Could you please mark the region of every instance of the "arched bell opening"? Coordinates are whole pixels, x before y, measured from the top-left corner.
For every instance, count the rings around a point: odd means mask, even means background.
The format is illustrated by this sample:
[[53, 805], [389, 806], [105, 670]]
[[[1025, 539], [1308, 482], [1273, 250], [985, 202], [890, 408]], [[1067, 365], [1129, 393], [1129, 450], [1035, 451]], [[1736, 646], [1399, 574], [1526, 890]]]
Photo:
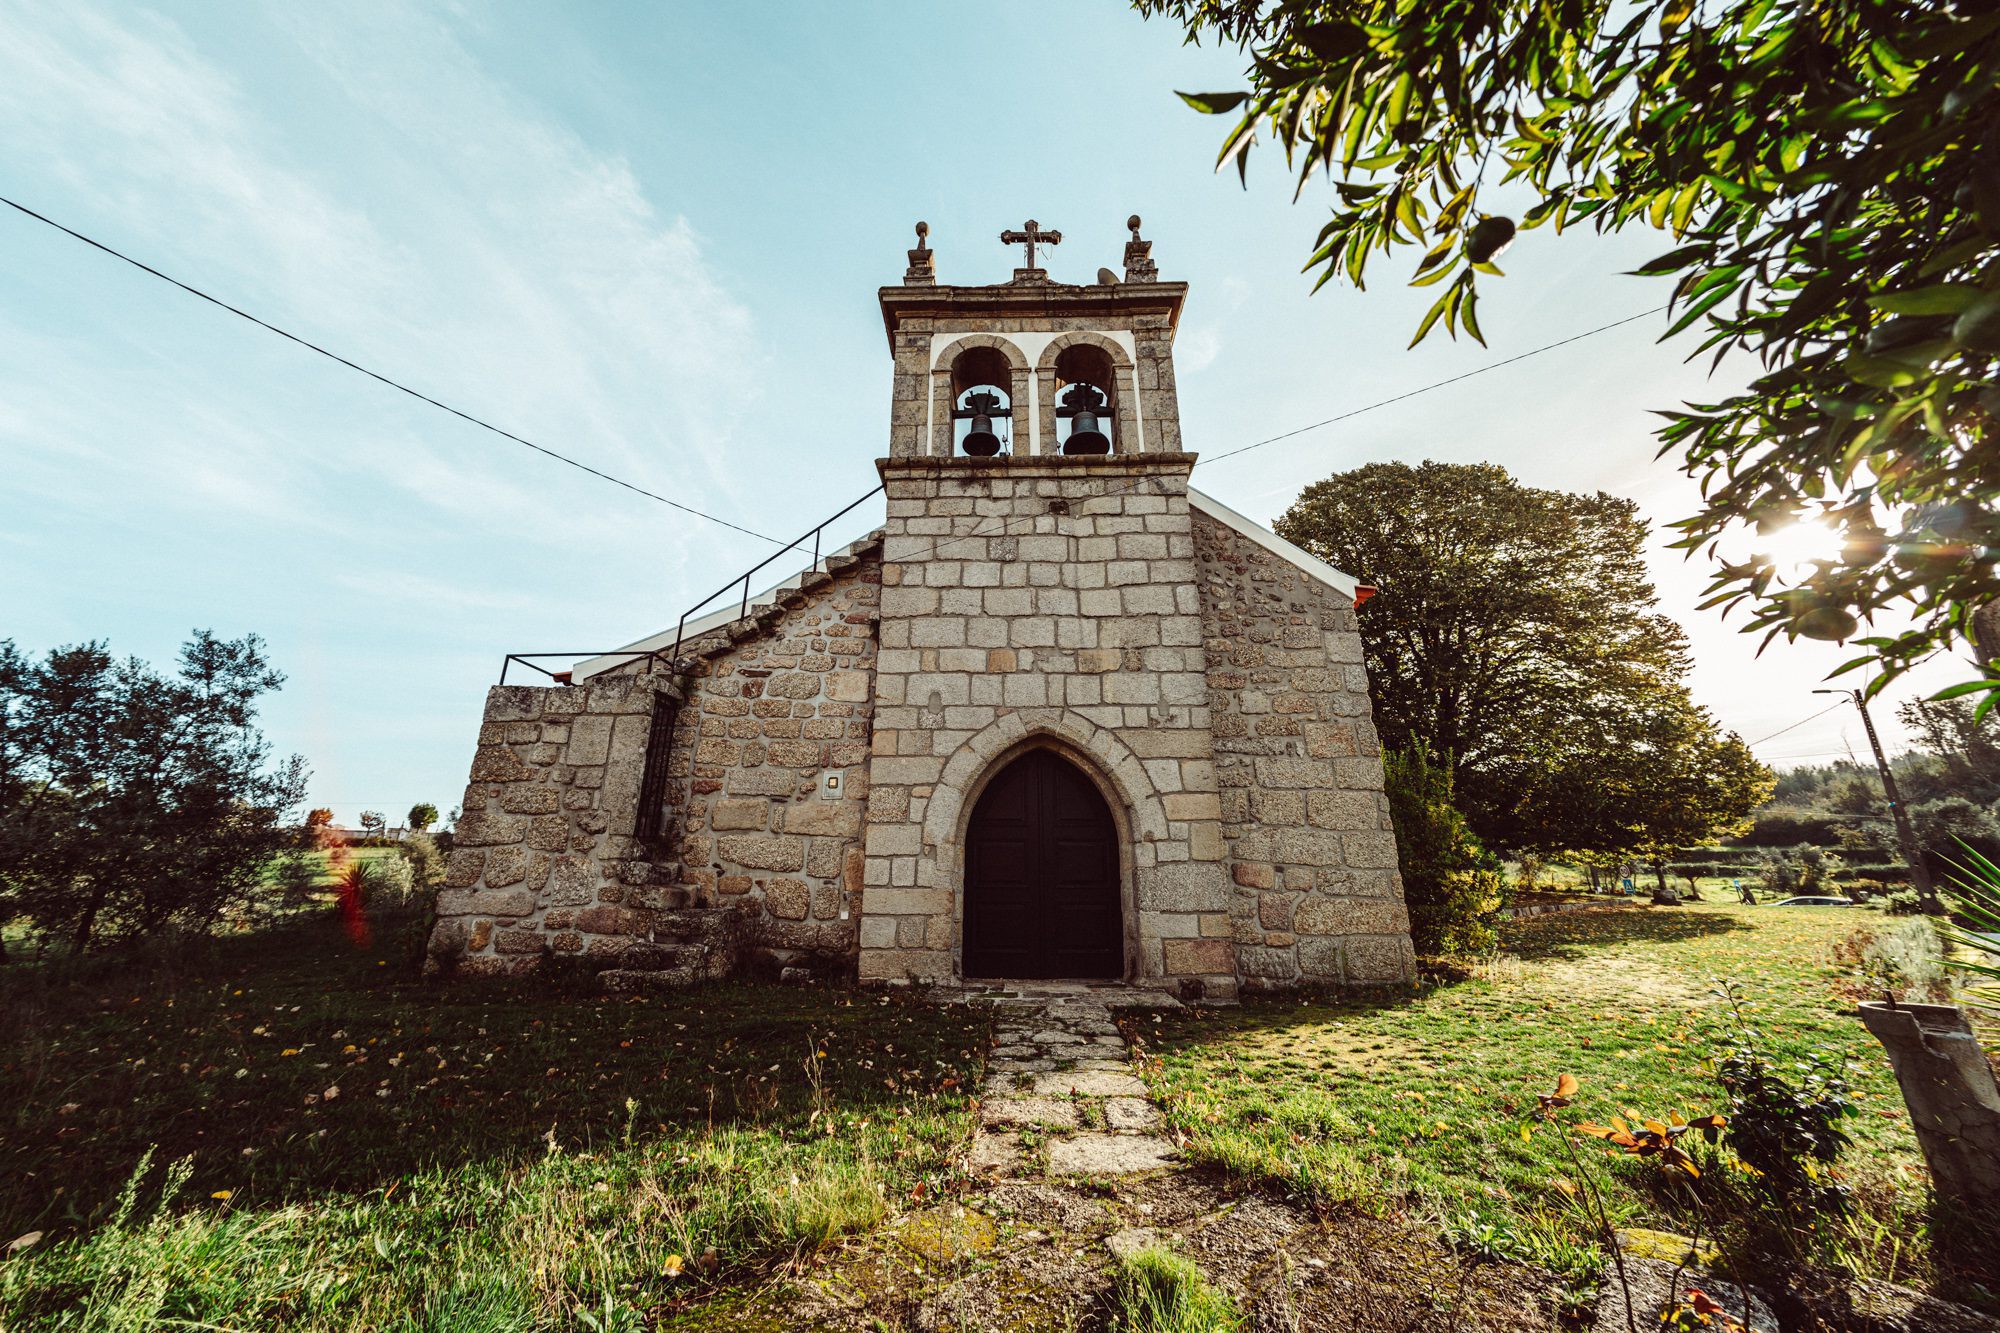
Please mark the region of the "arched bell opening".
[[1074, 763], [1053, 749], [1036, 747], [1023, 752], [996, 771], [980, 791], [966, 825], [961, 974], [970, 978], [1113, 979], [1125, 973], [1125, 914], [1122, 887], [1122, 842], [1117, 819], [1097, 784]]
[[961, 352], [951, 363], [950, 374], [954, 452], [984, 458], [1011, 452], [1012, 398], [1007, 386], [1012, 376], [1006, 356], [995, 347], [972, 347]]
[[1095, 455], [1113, 452], [1113, 422], [1118, 418], [1117, 379], [1112, 359], [1103, 348], [1081, 343], [1059, 351], [1055, 362], [1057, 435], [1061, 454], [1070, 455]]

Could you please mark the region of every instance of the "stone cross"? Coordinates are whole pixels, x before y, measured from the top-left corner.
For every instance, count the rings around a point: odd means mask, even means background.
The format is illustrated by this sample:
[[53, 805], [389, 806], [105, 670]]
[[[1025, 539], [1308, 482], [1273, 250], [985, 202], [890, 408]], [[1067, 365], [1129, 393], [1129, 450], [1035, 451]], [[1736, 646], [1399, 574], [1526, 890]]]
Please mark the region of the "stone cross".
[[1035, 248], [1038, 243], [1049, 245], [1060, 244], [1062, 237], [1059, 230], [1042, 231], [1037, 221], [1029, 219], [1022, 230], [1004, 230], [999, 237], [1002, 243], [1008, 245], [1026, 243], [1026, 270], [1035, 270]]

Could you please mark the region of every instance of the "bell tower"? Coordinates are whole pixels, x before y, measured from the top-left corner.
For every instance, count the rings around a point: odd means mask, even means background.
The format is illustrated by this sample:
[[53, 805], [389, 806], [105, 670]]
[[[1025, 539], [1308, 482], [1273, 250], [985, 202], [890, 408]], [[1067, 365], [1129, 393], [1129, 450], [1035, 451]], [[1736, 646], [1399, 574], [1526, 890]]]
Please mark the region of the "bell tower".
[[[1050, 910], [1053, 959], [1092, 958], [1091, 973], [1216, 998], [1234, 994], [1237, 975], [1232, 900], [1212, 735], [1203, 615], [1188, 479], [1195, 457], [1182, 449], [1171, 348], [1187, 284], [1160, 281], [1134, 215], [1121, 277], [1102, 267], [1091, 285], [1055, 282], [1041, 261], [1063, 235], [1032, 220], [999, 238], [1026, 250], [1010, 281], [988, 285], [941, 285], [923, 223], [903, 281], [878, 293], [895, 367], [889, 455], [878, 462], [887, 496], [859, 964], [863, 979], [955, 979], [977, 974], [994, 952], [977, 932], [1005, 891], [992, 832], [972, 830], [974, 807], [991, 783], [1030, 753], [1051, 776], [1044, 816], [1055, 829], [1093, 786], [1108, 820], [1104, 899]], [[1074, 849], [1067, 833], [1047, 845], [1015, 848], [1031, 865], [1055, 865]]]
[[1062, 234], [1030, 220], [1020, 229], [1001, 232], [1002, 243], [1026, 246], [1025, 262], [1005, 284], [958, 286], [938, 284], [927, 224], [920, 223], [902, 285], [881, 288], [879, 298], [895, 364], [890, 453], [891, 457], [1013, 457], [1180, 452], [1181, 445], [1171, 346], [1187, 284], [1160, 281], [1138, 216], [1129, 217], [1123, 279], [1101, 267], [1092, 286], [1053, 282], [1036, 252], [1061, 244]]

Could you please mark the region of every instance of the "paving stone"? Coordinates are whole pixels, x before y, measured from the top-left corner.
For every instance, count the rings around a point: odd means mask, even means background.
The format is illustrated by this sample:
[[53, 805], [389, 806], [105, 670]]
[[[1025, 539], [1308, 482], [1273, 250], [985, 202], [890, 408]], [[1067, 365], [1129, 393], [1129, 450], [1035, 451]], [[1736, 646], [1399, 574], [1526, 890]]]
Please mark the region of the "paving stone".
[[975, 1137], [969, 1159], [970, 1169], [977, 1173], [1008, 1175], [1016, 1173], [1027, 1164], [1027, 1152], [1014, 1134], [1004, 1132], [980, 1133]]
[[1099, 1070], [1072, 1070], [1040, 1074], [1036, 1079], [1033, 1090], [1036, 1096], [1057, 1097], [1073, 1093], [1093, 1097], [1128, 1097], [1145, 1098], [1146, 1087], [1135, 1075]]
[[1144, 1131], [1158, 1128], [1162, 1122], [1160, 1112], [1148, 1101], [1135, 1097], [1111, 1097], [1102, 1104], [1107, 1124], [1113, 1131]]
[[1081, 1043], [1085, 1040], [1080, 1034], [1058, 1029], [1047, 1029], [1037, 1032], [1029, 1039], [1040, 1045], [1072, 1045]]
[[988, 1125], [1034, 1126], [1067, 1129], [1077, 1128], [1081, 1122], [1077, 1108], [1070, 1101], [1031, 1096], [1002, 1098], [984, 1103], [981, 1112], [982, 1121]]
[[1032, 1085], [1033, 1079], [1040, 1076], [1037, 1071], [1026, 1071], [1018, 1073], [1011, 1071], [996, 1071], [989, 1074], [981, 1086], [982, 1096], [991, 1099], [1012, 1097], [1027, 1094]]
[[1157, 1169], [1167, 1166], [1173, 1158], [1174, 1149], [1168, 1141], [1153, 1136], [1109, 1133], [1083, 1133], [1070, 1138], [1055, 1140], [1049, 1144], [1049, 1170], [1054, 1176], [1115, 1176]]
[[1123, 1261], [1156, 1244], [1159, 1235], [1153, 1228], [1127, 1228], [1113, 1233], [1105, 1238], [1105, 1245], [1114, 1258]]

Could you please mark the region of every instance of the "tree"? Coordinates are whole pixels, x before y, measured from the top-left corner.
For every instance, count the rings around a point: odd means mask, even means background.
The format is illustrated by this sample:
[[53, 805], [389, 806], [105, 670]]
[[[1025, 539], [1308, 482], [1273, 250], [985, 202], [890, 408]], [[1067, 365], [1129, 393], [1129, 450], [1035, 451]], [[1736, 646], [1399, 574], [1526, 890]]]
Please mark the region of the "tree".
[[1657, 612], [1641, 554], [1646, 528], [1630, 501], [1523, 487], [1496, 465], [1374, 463], [1310, 485], [1275, 526], [1288, 539], [1380, 589], [1359, 616], [1377, 723], [1386, 746], [1403, 750], [1419, 742], [1450, 765], [1457, 801], [1482, 839], [1493, 846], [1548, 854], [1585, 850], [1619, 853], [1700, 844], [1726, 831], [1764, 798], [1768, 775], [1734, 736], [1724, 736], [1686, 694], [1687, 651], [1679, 626]]
[[[1742, 394], [1667, 415], [1660, 442], [1702, 486], [1702, 509], [1681, 524], [1683, 548], [1706, 548], [1718, 564], [1711, 605], [1748, 605], [1748, 631], [1845, 640], [1888, 607], [1914, 618], [1908, 631], [1867, 637], [1850, 667], [1879, 662], [1871, 693], [1937, 649], [1968, 640], [1975, 610], [2000, 597], [2000, 473], [1993, 448], [2000, 403], [2000, 9], [1950, 0], [1714, 0], [1420, 2], [1416, 0], [1134, 0], [1138, 9], [1243, 48], [1251, 59], [1248, 91], [1181, 95], [1200, 112], [1239, 115], [1221, 153], [1241, 174], [1260, 131], [1283, 146], [1301, 192], [1321, 172], [1339, 199], [1307, 267], [1361, 286], [1375, 254], [1418, 247], [1413, 285], [1444, 284], [1415, 338], [1439, 325], [1480, 339], [1477, 284], [1518, 228], [1493, 200], [1521, 202], [1519, 227], [1651, 228], [1671, 235], [1674, 247], [1637, 271], [1671, 280], [1672, 334], [1706, 322], [1697, 352], [1749, 353], [1765, 372]], [[1768, 535], [1806, 517], [1838, 529], [1843, 546], [1798, 578], [1768, 555], [1726, 549], [1739, 534]], [[1993, 664], [1968, 690], [2000, 690]]]
[[1495, 919], [1505, 897], [1505, 878], [1498, 860], [1487, 852], [1454, 804], [1450, 765], [1438, 762], [1421, 741], [1404, 750], [1384, 750], [1385, 786], [1397, 840], [1413, 947], [1422, 956], [1489, 953], [1496, 940]]
[[435, 805], [427, 802], [419, 802], [411, 807], [407, 816], [408, 827], [413, 831], [420, 833], [426, 832], [439, 820], [439, 811]]
[[365, 810], [360, 813], [358, 822], [365, 838], [380, 838], [386, 829], [386, 819], [379, 811]]
[[165, 677], [137, 659], [116, 662], [101, 642], [54, 649], [39, 663], [0, 641], [0, 915], [20, 914], [41, 934], [66, 936], [74, 953], [173, 924], [202, 931], [261, 891], [266, 867], [292, 836], [279, 821], [302, 798], [306, 769], [298, 756], [267, 768], [268, 749], [254, 722], [256, 701], [284, 680], [265, 660], [262, 641], [254, 635], [231, 641], [198, 630], [181, 652], [178, 673]]
[[306, 838], [315, 846], [325, 848], [332, 839], [333, 813], [330, 808], [319, 807], [311, 809], [307, 814], [303, 827]]
[[1991, 805], [2000, 802], [2000, 716], [1977, 717], [1973, 704], [1963, 700], [1912, 700], [1898, 707], [1898, 718], [1920, 738], [1920, 747], [1934, 757], [1936, 772], [1925, 774], [1921, 786], [1942, 795], [1956, 795]]

